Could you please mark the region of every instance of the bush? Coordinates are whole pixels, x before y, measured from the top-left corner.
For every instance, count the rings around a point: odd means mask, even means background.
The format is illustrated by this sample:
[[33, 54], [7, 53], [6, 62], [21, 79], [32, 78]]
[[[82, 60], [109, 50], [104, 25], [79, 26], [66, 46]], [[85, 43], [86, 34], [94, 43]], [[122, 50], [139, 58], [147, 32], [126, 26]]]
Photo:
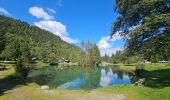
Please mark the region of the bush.
[[18, 59], [16, 65], [15, 69], [16, 73], [17, 76], [20, 77], [27, 77], [28, 74], [30, 70], [30, 67], [27, 66], [22, 59]]

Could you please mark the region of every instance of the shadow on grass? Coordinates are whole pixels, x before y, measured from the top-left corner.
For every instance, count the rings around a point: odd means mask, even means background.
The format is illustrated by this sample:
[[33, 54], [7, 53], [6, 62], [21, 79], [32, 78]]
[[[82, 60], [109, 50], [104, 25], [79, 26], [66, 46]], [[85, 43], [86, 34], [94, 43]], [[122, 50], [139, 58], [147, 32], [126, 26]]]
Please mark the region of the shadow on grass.
[[170, 86], [170, 69], [159, 69], [161, 70], [156, 70], [152, 71], [142, 70], [138, 72], [137, 71], [137, 76], [141, 78], [145, 78], [146, 80], [146, 84], [144, 84], [148, 87], [155, 88], [161, 88]]
[[6, 92], [4, 91], [11, 90], [16, 87], [22, 85], [26, 85], [27, 81], [25, 78], [20, 78], [13, 76], [15, 75], [10, 75], [10, 76], [0, 79], [0, 96], [4, 94]]
[[135, 66], [132, 64], [126, 64], [123, 66]]
[[0, 71], [2, 71], [7, 70], [6, 66], [1, 64], [0, 65]]
[[3, 68], [0, 68], [0, 71], [9, 70], [5, 67], [1, 67]]

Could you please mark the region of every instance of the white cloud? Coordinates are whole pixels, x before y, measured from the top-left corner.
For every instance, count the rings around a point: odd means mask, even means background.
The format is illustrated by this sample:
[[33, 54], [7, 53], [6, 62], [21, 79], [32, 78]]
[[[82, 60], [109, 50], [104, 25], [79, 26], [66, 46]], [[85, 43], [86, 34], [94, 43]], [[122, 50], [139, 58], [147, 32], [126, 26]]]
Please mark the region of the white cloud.
[[66, 26], [59, 22], [55, 21], [41, 21], [39, 22], [34, 22], [34, 25], [38, 26], [38, 27], [49, 31], [56, 35], [59, 35], [57, 36], [62, 37], [60, 38], [67, 42], [72, 43], [77, 43], [78, 41], [78, 40], [70, 38], [67, 32], [66, 27]]
[[[43, 20], [38, 22], [34, 22], [34, 25], [42, 29], [48, 30], [49, 31], [58, 36], [63, 40], [69, 43], [73, 43], [74, 44], [78, 42], [78, 41], [79, 40], [70, 38], [66, 29], [66, 26], [60, 22], [54, 21], [54, 17], [49, 15], [48, 13], [44, 11], [44, 9], [37, 7], [32, 7], [29, 9], [29, 13], [38, 18], [42, 18]], [[47, 7], [47, 11], [50, 13], [56, 14], [54, 13], [56, 13], [54, 9], [48, 8]], [[61, 2], [60, 0], [59, 2]]]
[[100, 49], [104, 49], [109, 48], [112, 46], [108, 43], [109, 39], [109, 36], [105, 37], [102, 37], [101, 39], [97, 44]]
[[70, 43], [74, 44], [80, 42], [76, 39], [73, 39], [67, 36], [62, 36], [61, 38], [65, 41], [69, 43]]
[[55, 21], [42, 21], [38, 22], [34, 22], [35, 25], [41, 28], [49, 31], [55, 34], [56, 35], [60, 36], [67, 35], [68, 34], [66, 30], [66, 26], [59, 22]]
[[47, 7], [47, 11], [50, 13], [56, 14], [56, 11], [54, 9], [48, 8]]
[[51, 17], [47, 12], [43, 11], [45, 10], [39, 7], [32, 7], [30, 8], [29, 9], [29, 13], [38, 18], [41, 18], [45, 20], [50, 20], [54, 19], [52, 15]]
[[100, 49], [100, 52], [101, 56], [104, 56], [105, 54], [109, 56], [113, 56], [111, 55], [117, 53], [115, 52], [119, 50], [123, 50], [123, 49], [122, 45], [121, 47], [113, 48], [114, 47], [104, 49]]
[[100, 50], [101, 56], [104, 56], [106, 53], [109, 57], [110, 56], [118, 50], [122, 50], [122, 45], [119, 47], [114, 48], [113, 45], [114, 42], [118, 40], [121, 40], [122, 38], [117, 32], [116, 34], [112, 36], [112, 38], [109, 37], [111, 36], [102, 37], [98, 43], [97, 42], [97, 46], [98, 46]]
[[0, 7], [0, 14], [10, 16], [11, 14], [5, 9]]

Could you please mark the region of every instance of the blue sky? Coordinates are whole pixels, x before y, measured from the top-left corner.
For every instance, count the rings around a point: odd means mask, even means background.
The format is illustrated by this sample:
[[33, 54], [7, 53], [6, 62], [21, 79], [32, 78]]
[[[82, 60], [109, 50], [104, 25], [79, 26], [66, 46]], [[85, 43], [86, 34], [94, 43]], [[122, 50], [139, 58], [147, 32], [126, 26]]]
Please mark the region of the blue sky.
[[115, 4], [114, 0], [1, 0], [0, 5], [0, 14], [1, 14], [25, 21], [31, 25], [35, 25], [43, 29], [44, 29], [48, 30], [57, 35], [61, 37], [63, 40], [73, 44], [80, 45], [81, 40], [86, 40], [90, 39], [93, 43], [96, 43], [99, 47], [102, 55], [106, 54], [110, 55], [116, 51], [122, 49], [124, 42], [121, 37], [117, 34], [110, 40], [109, 33], [110, 35], [112, 23], [115, 21], [118, 15], [113, 9], [114, 4]]

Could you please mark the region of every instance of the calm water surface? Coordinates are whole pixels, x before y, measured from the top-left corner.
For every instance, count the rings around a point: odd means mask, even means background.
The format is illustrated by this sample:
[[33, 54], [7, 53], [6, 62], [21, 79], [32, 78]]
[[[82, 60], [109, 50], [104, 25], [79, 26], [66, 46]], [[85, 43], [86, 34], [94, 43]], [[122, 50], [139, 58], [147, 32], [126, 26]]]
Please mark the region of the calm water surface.
[[[101, 68], [97, 70], [87, 71], [89, 70], [84, 71], [80, 74], [73, 75], [75, 78], [71, 80], [69, 79], [71, 78], [69, 78], [68, 82], [67, 80], [60, 82], [63, 84], [58, 85], [57, 88], [60, 89], [68, 89], [72, 90], [83, 89], [91, 89], [107, 87], [117, 84], [130, 84], [134, 82], [135, 77], [132, 72], [125, 71], [121, 70], [117, 67], [113, 67], [115, 68]], [[68, 72], [69, 73], [65, 73], [65, 76], [62, 77], [70, 77], [72, 76], [72, 74]], [[71, 75], [68, 75], [69, 74]], [[65, 83], [62, 83], [63, 82]]]

